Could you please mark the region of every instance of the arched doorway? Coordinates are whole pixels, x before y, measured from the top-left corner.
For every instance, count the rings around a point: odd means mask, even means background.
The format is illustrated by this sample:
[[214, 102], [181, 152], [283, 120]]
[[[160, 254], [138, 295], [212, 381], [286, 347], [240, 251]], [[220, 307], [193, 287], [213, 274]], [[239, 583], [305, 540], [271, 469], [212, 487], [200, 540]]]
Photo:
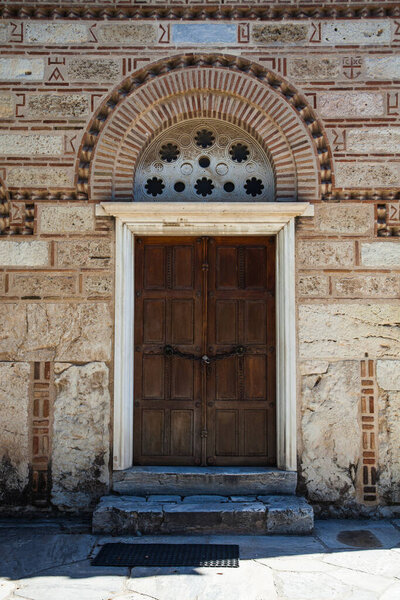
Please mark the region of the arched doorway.
[[[211, 56], [205, 62], [201, 56], [187, 64], [185, 59], [167, 62], [156, 77], [151, 69], [125, 81], [101, 107], [84, 140], [80, 165], [80, 186], [89, 193], [92, 201], [100, 203], [96, 214], [113, 216], [116, 220], [115, 357], [114, 400], [114, 470], [126, 469], [133, 464], [134, 429], [133, 409], [134, 385], [134, 305], [136, 293], [134, 277], [134, 251], [137, 238], [149, 236], [189, 237], [274, 236], [276, 243], [276, 413], [276, 444], [278, 469], [296, 470], [296, 333], [294, 243], [295, 239], [294, 220], [297, 215], [312, 216], [313, 210], [311, 204], [330, 183], [329, 153], [321, 127], [303, 97], [273, 74], [249, 63], [250, 72], [246, 74], [234, 60], [227, 69], [223, 58]], [[205, 202], [201, 193], [200, 201], [177, 201], [179, 192], [161, 202], [152, 195], [136, 202], [133, 181], [141, 160], [154, 139], [170, 127], [192, 119], [222, 120], [251, 135], [264, 151], [274, 175], [274, 195], [261, 201], [236, 199], [230, 191], [230, 200]], [[194, 182], [189, 179], [182, 182], [195, 194], [198, 176]], [[215, 181], [213, 193], [225, 183], [213, 174]], [[246, 189], [242, 180], [242, 194]]]
[[[135, 247], [135, 309], [134, 464], [161, 465], [276, 465], [275, 358], [275, 237], [180, 236], [176, 237], [137, 237]], [[272, 202], [276, 196], [273, 167], [263, 147], [244, 129], [219, 119], [189, 119], [167, 128], [151, 140], [138, 159], [134, 180], [134, 201], [139, 202]]]

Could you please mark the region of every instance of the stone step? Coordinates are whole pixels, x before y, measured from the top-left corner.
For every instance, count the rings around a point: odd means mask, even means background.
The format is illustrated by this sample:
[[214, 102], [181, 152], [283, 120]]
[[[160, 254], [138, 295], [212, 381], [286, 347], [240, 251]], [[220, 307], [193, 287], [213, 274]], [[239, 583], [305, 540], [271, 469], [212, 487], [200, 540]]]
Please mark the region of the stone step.
[[256, 467], [158, 467], [135, 466], [123, 471], [115, 471], [113, 475], [113, 492], [126, 495], [173, 494], [185, 495], [200, 494], [241, 495], [255, 495], [259, 494], [272, 495], [284, 495], [295, 494], [297, 482], [297, 473], [293, 471], [285, 471], [274, 468]]
[[275, 496], [271, 495], [247, 496], [223, 496], [199, 495], [182, 497], [177, 495], [123, 496], [111, 495], [102, 498], [93, 514], [92, 527], [94, 534], [129, 535], [185, 534], [248, 534], [257, 535], [280, 534], [310, 534], [313, 528], [313, 509], [304, 498], [293, 496]]

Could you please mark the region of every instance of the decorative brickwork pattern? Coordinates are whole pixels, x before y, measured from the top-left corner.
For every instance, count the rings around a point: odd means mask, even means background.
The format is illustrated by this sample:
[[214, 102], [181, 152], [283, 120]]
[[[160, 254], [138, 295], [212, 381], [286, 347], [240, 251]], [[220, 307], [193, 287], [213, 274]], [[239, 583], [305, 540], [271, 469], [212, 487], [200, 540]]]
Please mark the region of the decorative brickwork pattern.
[[378, 237], [400, 237], [400, 201], [395, 201], [384, 204], [378, 204], [377, 209], [376, 229]]
[[377, 499], [377, 450], [376, 446], [377, 442], [377, 421], [375, 366], [375, 360], [366, 359], [361, 361], [361, 410], [362, 432], [362, 498], [365, 503], [375, 503]]
[[57, 1], [49, 5], [46, 0], [40, 0], [34, 3], [27, 1], [12, 5], [0, 7], [0, 17], [15, 19], [21, 18], [40, 19], [102, 19], [106, 20], [131, 19], [157, 19], [236, 20], [248, 19], [255, 20], [308, 19], [344, 18], [348, 19], [367, 18], [400, 17], [400, 8], [387, 0], [388, 6], [384, 5], [386, 1], [378, 3], [354, 3], [354, 5], [339, 5], [333, 0], [329, 6], [320, 7], [320, 0], [308, 0], [306, 6], [291, 5], [287, 2], [280, 6], [273, 0], [254, 0], [243, 5], [242, 0], [220, 0], [204, 5], [204, 0], [172, 0], [168, 7], [160, 0], [146, 3], [141, 0], [125, 0], [122, 5], [116, 0], [108, 2], [99, 2], [97, 6], [73, 6], [81, 0], [70, 0], [71, 7], [57, 6]]
[[33, 395], [32, 418], [32, 500], [35, 505], [42, 506], [47, 505], [49, 501], [51, 482], [50, 462], [51, 446], [51, 437], [53, 390], [53, 370], [52, 363], [48, 362], [33, 362]]
[[[132, 185], [135, 165], [140, 151], [149, 141], [154, 133], [177, 121], [194, 116], [204, 118], [223, 118], [248, 129], [271, 152], [276, 176], [276, 199], [310, 201], [318, 199], [322, 193], [329, 193], [331, 171], [329, 150], [322, 128], [305, 100], [291, 86], [271, 72], [244, 59], [217, 55], [197, 56], [190, 55], [156, 63], [127, 79], [121, 87], [102, 104], [83, 139], [78, 161], [78, 191], [87, 193], [93, 201], [117, 200], [124, 201], [132, 200]], [[91, 186], [87, 185], [91, 174]]]

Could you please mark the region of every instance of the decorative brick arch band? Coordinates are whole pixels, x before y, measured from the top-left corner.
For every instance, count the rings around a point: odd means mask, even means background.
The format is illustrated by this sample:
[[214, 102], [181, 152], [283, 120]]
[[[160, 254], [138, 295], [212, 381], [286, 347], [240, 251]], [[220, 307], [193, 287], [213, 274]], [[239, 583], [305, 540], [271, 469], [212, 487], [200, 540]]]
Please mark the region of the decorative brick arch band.
[[331, 191], [331, 159], [323, 129], [304, 99], [287, 83], [268, 70], [240, 58], [215, 55], [196, 56], [190, 55], [157, 63], [129, 78], [103, 103], [89, 127], [79, 152], [77, 191], [86, 193], [91, 201], [133, 201], [133, 178], [138, 156], [154, 135], [175, 122], [194, 117], [224, 119], [242, 126], [259, 140], [270, 153], [276, 176], [276, 200], [314, 201]]

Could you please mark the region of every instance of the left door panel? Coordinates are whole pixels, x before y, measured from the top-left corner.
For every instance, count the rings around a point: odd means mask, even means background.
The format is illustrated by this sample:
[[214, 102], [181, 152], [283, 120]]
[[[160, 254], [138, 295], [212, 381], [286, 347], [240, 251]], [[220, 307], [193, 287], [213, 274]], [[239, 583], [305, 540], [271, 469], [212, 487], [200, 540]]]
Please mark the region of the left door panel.
[[137, 238], [135, 246], [135, 349], [134, 464], [200, 465], [201, 389], [200, 362], [176, 356], [169, 356], [164, 353], [164, 347], [170, 345], [182, 353], [199, 355], [202, 349], [202, 280], [201, 276], [202, 242], [193, 238]]

